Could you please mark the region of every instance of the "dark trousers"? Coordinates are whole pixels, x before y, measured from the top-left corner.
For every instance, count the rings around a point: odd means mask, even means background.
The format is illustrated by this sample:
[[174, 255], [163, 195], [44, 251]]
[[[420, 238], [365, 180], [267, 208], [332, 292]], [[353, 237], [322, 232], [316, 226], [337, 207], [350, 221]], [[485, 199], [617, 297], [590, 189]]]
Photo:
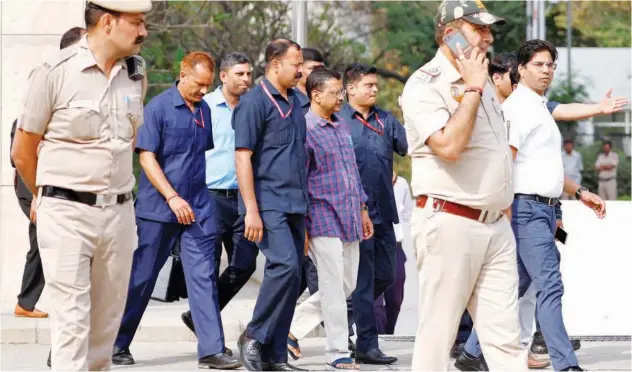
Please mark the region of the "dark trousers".
[[251, 321], [247, 327], [246, 334], [262, 344], [262, 362], [267, 363], [287, 363], [287, 339], [298, 296], [305, 235], [305, 215], [289, 214], [278, 211], [269, 210], [260, 212], [264, 228], [264, 232], [262, 240], [258, 245], [261, 252], [266, 258], [264, 276]]
[[[512, 207], [512, 226], [517, 243], [519, 284], [519, 298], [524, 295], [532, 283], [536, 286], [537, 293], [536, 316], [539, 322], [554, 370], [558, 371], [565, 368], [578, 365], [578, 361], [566, 331], [562, 316], [562, 305], [561, 300], [564, 291], [560, 269], [560, 254], [555, 243], [554, 234], [556, 227], [556, 220], [554, 207], [531, 200], [514, 200]], [[473, 332], [464, 349], [469, 353], [476, 356], [482, 355], [476, 332]]]
[[465, 343], [470, 336], [473, 330], [473, 320], [466, 309], [461, 318], [455, 342], [458, 343]]
[[309, 256], [303, 256], [301, 276], [301, 283], [299, 289], [298, 296], [300, 297], [307, 288], [311, 296], [318, 291], [318, 278], [317, 271], [316, 267], [313, 262]]
[[378, 347], [378, 335], [374, 310], [374, 302], [395, 281], [396, 261], [396, 240], [392, 223], [374, 225], [374, 236], [370, 239], [360, 242], [360, 256], [356, 288], [351, 297], [351, 307], [348, 299], [348, 313], [353, 315], [349, 320], [349, 334], [353, 333], [351, 326], [355, 321], [357, 332], [356, 348], [358, 352], [364, 353]]
[[[36, 232], [36, 225], [30, 222], [28, 231], [29, 235], [30, 248], [27, 254], [22, 281], [21, 290], [17, 297], [19, 305], [23, 308], [30, 311], [34, 310], [36, 304], [39, 300], [45, 285], [45, 280], [43, 272]], [[32, 195], [20, 177], [16, 174], [15, 191], [20, 207], [27, 218], [30, 219], [30, 210], [32, 199]]]
[[376, 318], [376, 326], [379, 334], [384, 334], [393, 335], [404, 297], [404, 288], [406, 276], [405, 269], [406, 256], [403, 250], [401, 242], [397, 242], [396, 247], [397, 254], [396, 269], [396, 275], [394, 283], [374, 302], [374, 310]]
[[[245, 225], [244, 220], [244, 215], [239, 216], [237, 194], [229, 195], [224, 191], [209, 190], [210, 195], [213, 200], [213, 216], [217, 229], [217, 237], [215, 241], [215, 273], [219, 275], [217, 285], [219, 308], [223, 309], [248, 281], [256, 269], [256, 260], [258, 252], [258, 248], [256, 244], [247, 240], [244, 236]], [[220, 268], [222, 245], [226, 251], [229, 265], [220, 275]]]
[[224, 338], [216, 286], [215, 259], [215, 244], [216, 228], [212, 217], [189, 225], [159, 222], [136, 217], [137, 223], [139, 243], [134, 255], [125, 311], [115, 344], [119, 348], [129, 348], [151, 296], [158, 276], [178, 238], [181, 249], [180, 256], [182, 261], [190, 307], [198, 341], [198, 358], [221, 353], [224, 349]]

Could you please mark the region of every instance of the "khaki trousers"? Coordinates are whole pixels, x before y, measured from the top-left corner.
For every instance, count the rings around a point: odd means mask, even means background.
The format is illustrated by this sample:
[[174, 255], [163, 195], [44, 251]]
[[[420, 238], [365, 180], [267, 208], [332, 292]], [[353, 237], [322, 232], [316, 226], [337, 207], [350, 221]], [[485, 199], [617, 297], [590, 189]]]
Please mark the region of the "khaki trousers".
[[349, 357], [350, 353], [348, 349], [348, 323], [346, 299], [350, 296], [356, 286], [359, 260], [359, 242], [343, 243], [339, 238], [327, 237], [315, 237], [310, 240], [309, 255], [317, 269], [319, 290], [297, 306], [294, 315], [290, 332], [299, 340], [305, 337], [324, 320], [327, 341], [326, 350], [327, 362], [332, 362], [339, 358]]
[[480, 337], [482, 350], [491, 371], [527, 370], [527, 350], [521, 346], [519, 341], [520, 331], [518, 307], [518, 279], [516, 243], [509, 221], [505, 216], [495, 223], [487, 224], [443, 212], [433, 212], [432, 203], [428, 202], [425, 209], [414, 208], [411, 222], [411, 230], [419, 274], [419, 323], [415, 341], [412, 365], [412, 370], [437, 371], [448, 371], [449, 353], [457, 332], [460, 319], [466, 307], [472, 317]]
[[617, 200], [617, 182], [615, 178], [605, 181], [598, 181], [598, 192], [600, 197], [604, 200]]
[[45, 278], [51, 300], [51, 358], [53, 371], [64, 371], [109, 370], [114, 342], [121, 320], [126, 300], [131, 270], [133, 253], [137, 246], [136, 226], [132, 201], [102, 208], [92, 207], [81, 203], [40, 196], [37, 211], [37, 233]]

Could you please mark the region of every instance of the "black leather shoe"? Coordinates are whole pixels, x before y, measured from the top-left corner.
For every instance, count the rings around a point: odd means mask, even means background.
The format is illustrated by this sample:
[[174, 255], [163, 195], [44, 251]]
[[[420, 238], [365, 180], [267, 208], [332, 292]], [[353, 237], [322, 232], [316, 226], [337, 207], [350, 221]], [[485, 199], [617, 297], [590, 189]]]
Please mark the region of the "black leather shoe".
[[263, 370], [261, 358], [261, 344], [257, 340], [247, 337], [245, 331], [240, 335], [238, 342], [239, 358], [245, 368], [250, 371], [259, 371]]
[[204, 357], [198, 360], [198, 368], [219, 369], [224, 370], [235, 369], [241, 367], [242, 363], [236, 358], [231, 357], [224, 353], [220, 353]]
[[[530, 350], [532, 353], [541, 355], [548, 354], [548, 349], [545, 343], [544, 338], [541, 332], [536, 332], [533, 337], [533, 341], [531, 345]], [[578, 339], [570, 339], [570, 341], [574, 351], [580, 350], [581, 346], [581, 341]]]
[[[195, 331], [194, 322], [193, 324], [192, 316], [190, 311], [188, 311], [181, 314], [181, 318], [186, 327], [193, 333], [196, 334]], [[234, 355], [231, 349], [230, 349], [226, 347], [224, 349], [224, 354], [225, 354], [232, 357]]]
[[356, 351], [355, 361], [359, 364], [389, 365], [395, 363], [398, 359], [395, 357], [386, 356], [379, 348], [374, 348], [365, 353], [360, 352]]
[[53, 368], [50, 366], [52, 365], [51, 358], [51, 351], [49, 351], [49, 353], [47, 361], [47, 365], [49, 368]]
[[356, 350], [356, 346], [354, 342], [349, 338], [348, 341], [348, 349], [351, 353], [350, 357], [353, 358], [355, 358]]
[[573, 367], [570, 367], [566, 368], [560, 370], [562, 371], [584, 371], [584, 369], [583, 369], [578, 366], [571, 366]]
[[464, 350], [465, 342], [455, 341], [451, 349], [450, 353], [450, 357], [454, 359], [458, 358], [458, 357]]
[[195, 329], [192, 318], [191, 312], [190, 310], [181, 314], [181, 318], [186, 327], [193, 333], [196, 334]]
[[483, 357], [478, 358], [470, 354], [465, 351], [463, 351], [456, 359], [454, 367], [461, 371], [490, 371]]
[[307, 371], [309, 370], [299, 368], [288, 363], [263, 363], [263, 371]]
[[135, 362], [129, 350], [129, 348], [126, 348], [122, 349], [115, 346], [113, 352], [112, 359], [112, 363], [116, 365], [131, 365], [135, 364]]

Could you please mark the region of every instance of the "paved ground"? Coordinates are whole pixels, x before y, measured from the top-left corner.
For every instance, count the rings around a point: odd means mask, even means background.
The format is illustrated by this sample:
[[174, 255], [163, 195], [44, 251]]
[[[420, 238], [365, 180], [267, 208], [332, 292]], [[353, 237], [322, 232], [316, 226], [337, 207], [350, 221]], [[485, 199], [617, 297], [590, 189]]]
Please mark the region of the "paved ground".
[[[148, 342], [132, 344], [131, 350], [137, 361], [137, 365], [125, 367], [114, 366], [113, 370], [128, 371], [189, 371], [197, 369], [196, 343], [189, 342], [157, 343]], [[589, 370], [628, 371], [632, 369], [630, 342], [592, 342], [584, 341], [578, 355], [583, 367]], [[0, 371], [39, 371], [46, 369], [45, 363], [49, 349], [48, 345], [36, 344], [1, 344], [1, 352]], [[387, 354], [396, 356], [401, 359], [398, 364], [388, 367], [361, 366], [363, 370], [410, 370], [413, 343], [409, 341], [399, 341], [390, 339], [381, 339], [380, 345]], [[322, 356], [325, 342], [323, 338], [312, 338], [301, 341], [304, 357], [294, 363], [299, 367], [311, 370], [325, 370], [325, 360]], [[236, 350], [236, 343], [229, 343], [228, 346]]]

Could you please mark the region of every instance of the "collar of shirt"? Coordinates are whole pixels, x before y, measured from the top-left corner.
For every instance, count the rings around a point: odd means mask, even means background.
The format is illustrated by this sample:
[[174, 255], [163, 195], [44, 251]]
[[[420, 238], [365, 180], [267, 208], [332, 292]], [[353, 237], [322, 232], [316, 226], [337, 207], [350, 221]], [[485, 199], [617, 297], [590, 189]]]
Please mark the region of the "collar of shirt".
[[[342, 108], [340, 112], [349, 118], [354, 119], [356, 118], [356, 114], [366, 120], [370, 120], [371, 116], [376, 113], [380, 113], [378, 108], [375, 106], [371, 107], [367, 118], [364, 118], [362, 114], [351, 106], [349, 103], [345, 103]], [[380, 119], [384, 121], [384, 118]]]
[[[179, 80], [175, 80], [177, 81], [168, 89], [169, 93], [172, 97], [173, 106], [176, 107], [182, 106], [186, 106], [186, 103], [180, 92], [177, 87]], [[195, 103], [194, 102], [194, 107], [196, 110], [200, 108], [201, 102], [202, 101]]]
[[301, 107], [305, 107], [309, 105], [310, 103], [310, 101], [306, 94], [305, 94], [302, 92], [296, 87], [292, 89], [294, 90], [294, 92], [300, 103]]
[[459, 72], [448, 59], [447, 57], [441, 49], [439, 49], [436, 54], [434, 58], [437, 67], [438, 67], [441, 74], [448, 82], [453, 83], [463, 78]]
[[[80, 57], [79, 65], [82, 71], [89, 68], [97, 66], [98, 64], [92, 52], [89, 48], [87, 40], [87, 35], [84, 35], [77, 43], [75, 46], [79, 48], [78, 55], [79, 59]], [[127, 65], [123, 59], [118, 59], [113, 67], [112, 72], [116, 73], [121, 69], [127, 70]], [[111, 72], [110, 79], [114, 76]], [[118, 70], [115, 67], [120, 66]]]
[[337, 128], [339, 124], [339, 119], [336, 114], [332, 114], [332, 121], [327, 120], [323, 118], [315, 113], [310, 109], [307, 113], [305, 117], [308, 127], [312, 127], [316, 125], [321, 126], [319, 127], [324, 127], [328, 124], [335, 128]]
[[[286, 100], [283, 96], [265, 76], [262, 80], [266, 87], [270, 93], [275, 99], [279, 99]], [[287, 91], [287, 95], [288, 97], [287, 102], [291, 104], [293, 100], [296, 95], [296, 93], [295, 89], [288, 89]], [[265, 91], [263, 93], [265, 96]]]
[[230, 109], [230, 108], [227, 103], [226, 99], [222, 91], [222, 85], [220, 85], [212, 92], [204, 96], [204, 100], [208, 103], [211, 108], [221, 106]]
[[526, 99], [532, 100], [533, 102], [537, 102], [538, 104], [546, 106], [548, 99], [544, 96], [540, 95], [527, 86], [520, 82], [515, 90], [512, 95], [518, 94], [517, 95]]

